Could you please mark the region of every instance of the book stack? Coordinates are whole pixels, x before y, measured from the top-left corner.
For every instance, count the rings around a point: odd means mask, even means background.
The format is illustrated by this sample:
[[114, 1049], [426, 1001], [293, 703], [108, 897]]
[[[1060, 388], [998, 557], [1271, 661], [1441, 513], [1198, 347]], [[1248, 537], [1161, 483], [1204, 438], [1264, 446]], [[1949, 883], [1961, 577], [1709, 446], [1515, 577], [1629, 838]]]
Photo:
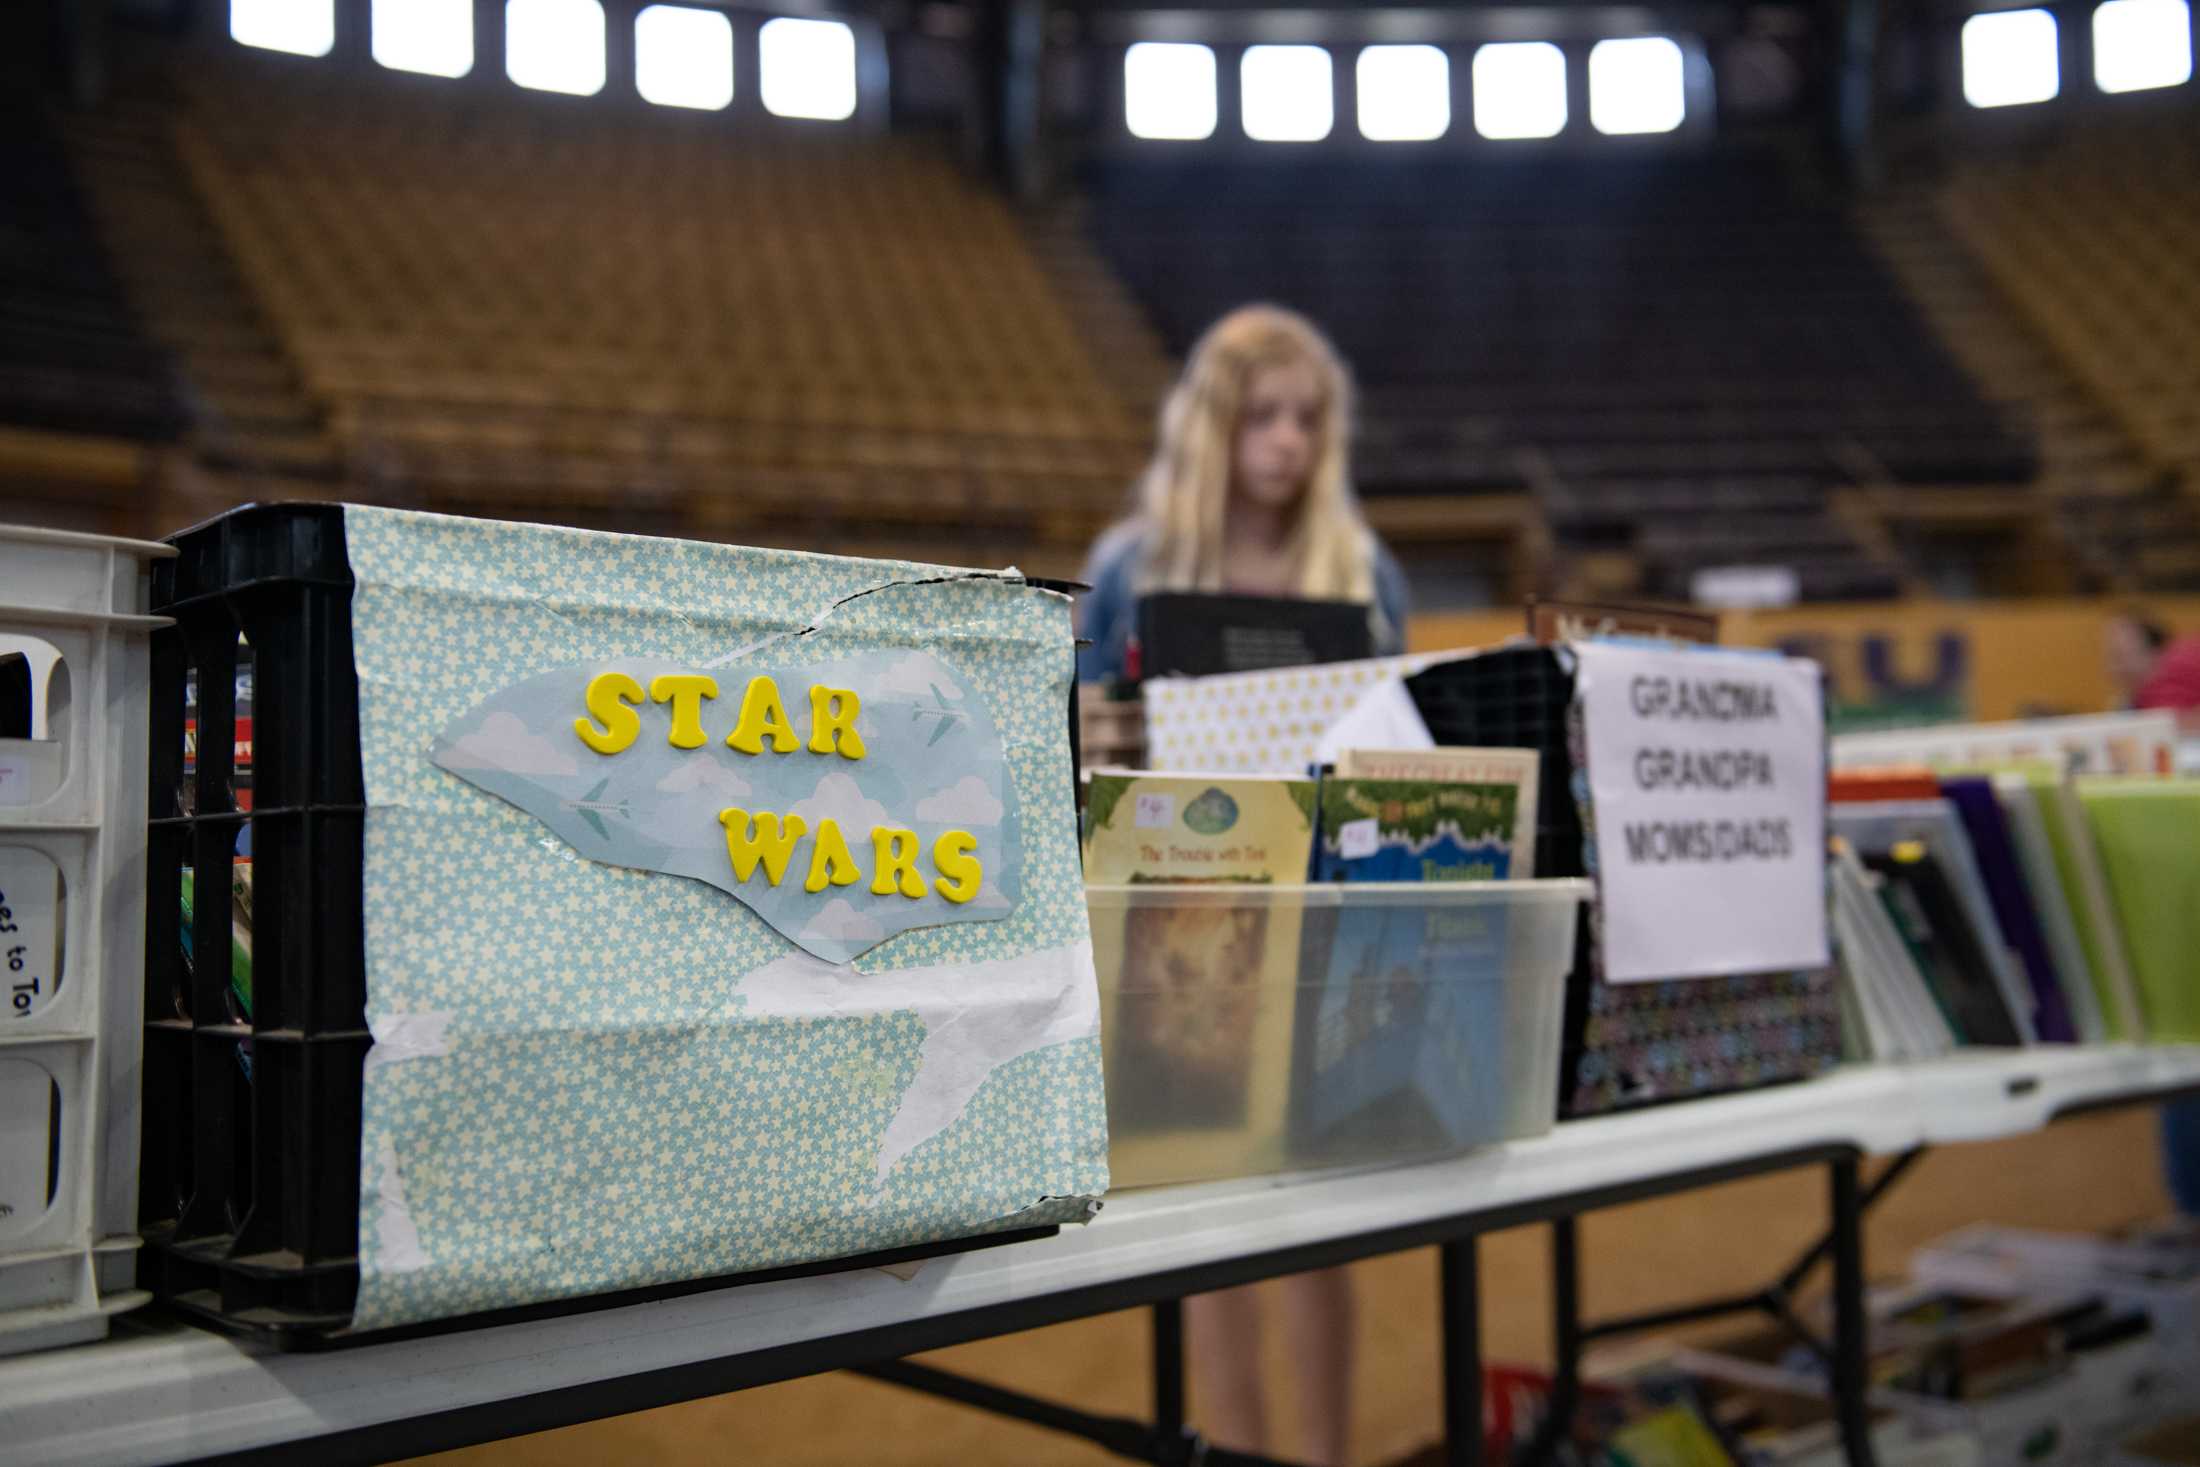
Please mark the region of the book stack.
[[[1945, 1434], [1974, 1444], [1963, 1461], [2093, 1467], [2117, 1438], [2168, 1413], [2176, 1406], [2164, 1349], [2147, 1314], [2100, 1291], [1980, 1292], [1917, 1281], [1873, 1290], [1868, 1301], [1868, 1364], [1873, 1404], [1922, 1430]], [[1824, 1397], [1831, 1394], [1823, 1360], [1783, 1328], [1752, 1329], [1701, 1345], [1680, 1346], [1672, 1357], [1695, 1373], [1789, 1388]]]
[[[1844, 982], [1843, 1001], [1858, 1054], [1881, 1059], [1923, 1058], [1965, 1045], [2200, 1039], [2200, 988], [2192, 983], [2191, 953], [2200, 950], [2200, 780], [2155, 774], [2094, 775], [2053, 763], [1927, 768], [1921, 759], [1942, 753], [1942, 739], [1910, 751], [1880, 733], [1866, 751], [1917, 755], [1917, 762], [1858, 770], [1859, 749], [1837, 741], [1831, 827], [1838, 840], [1832, 867], [1834, 920]], [[2032, 748], [2020, 727], [2005, 736], [1973, 733], [1967, 746]]]
[[1449, 749], [1400, 752], [1349, 750], [1316, 778], [1094, 770], [1087, 785], [1085, 858], [1097, 964], [1102, 979], [1112, 1165], [1117, 1185], [1186, 1180], [1381, 1157], [1443, 1153], [1517, 1131], [1536, 1113], [1549, 1125], [1559, 993], [1538, 954], [1571, 952], [1573, 897], [1523, 889], [1523, 903], [1487, 898], [1492, 886], [1533, 871], [1538, 763], [1535, 751]]

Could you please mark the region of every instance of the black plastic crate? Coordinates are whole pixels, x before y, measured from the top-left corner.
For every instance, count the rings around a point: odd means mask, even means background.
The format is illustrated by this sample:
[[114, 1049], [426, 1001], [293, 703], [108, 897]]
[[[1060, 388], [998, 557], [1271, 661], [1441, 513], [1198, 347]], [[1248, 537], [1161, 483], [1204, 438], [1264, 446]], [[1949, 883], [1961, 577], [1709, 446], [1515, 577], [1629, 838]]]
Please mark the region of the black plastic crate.
[[[1558, 1113], [1563, 1119], [1807, 1078], [1840, 1058], [1839, 1004], [1830, 975], [1819, 973], [1772, 974], [1610, 985], [1595, 975], [1593, 918], [1586, 905], [1578, 919], [1575, 967], [1569, 976], [1562, 1036]], [[1433, 666], [1406, 680], [1417, 707], [1438, 744], [1535, 748], [1541, 753], [1535, 872], [1539, 878], [1587, 875], [1571, 725], [1574, 679], [1549, 647], [1518, 647]]]
[[[145, 1285], [191, 1315], [274, 1333], [343, 1329], [355, 1298], [362, 1065], [367, 1048], [361, 892], [363, 793], [350, 623], [351, 581], [338, 507], [247, 507], [172, 538], [180, 554], [155, 568], [152, 605], [176, 623], [153, 637], [146, 973], [145, 1101], [140, 1199]], [[232, 983], [233, 883], [240, 853], [249, 857], [252, 924], [249, 998]], [[250, 770], [238, 768], [236, 690], [241, 659], [253, 674]], [[181, 924], [185, 872], [194, 887], [188, 954]], [[195, 717], [195, 759], [185, 761], [187, 703]]]
[[[1054, 1226], [1013, 1230], [729, 1277], [696, 1279], [359, 1335], [348, 1329], [358, 1287], [358, 1201], [364, 1060], [369, 1048], [362, 902], [364, 793], [351, 622], [352, 587], [341, 506], [321, 504], [248, 505], [169, 538], [179, 555], [156, 566], [151, 609], [176, 624], [153, 635], [143, 1123], [140, 1191], [141, 1285], [193, 1320], [290, 1348], [318, 1348], [610, 1307], [730, 1285], [898, 1263], [1053, 1234]], [[209, 897], [226, 889], [240, 849], [250, 852], [250, 1000], [231, 983], [235, 904]], [[239, 661], [249, 665], [253, 689], [249, 771], [236, 756]], [[189, 943], [184, 942], [181, 898], [186, 870], [194, 883]], [[186, 718], [195, 721], [195, 758], [185, 761]]]

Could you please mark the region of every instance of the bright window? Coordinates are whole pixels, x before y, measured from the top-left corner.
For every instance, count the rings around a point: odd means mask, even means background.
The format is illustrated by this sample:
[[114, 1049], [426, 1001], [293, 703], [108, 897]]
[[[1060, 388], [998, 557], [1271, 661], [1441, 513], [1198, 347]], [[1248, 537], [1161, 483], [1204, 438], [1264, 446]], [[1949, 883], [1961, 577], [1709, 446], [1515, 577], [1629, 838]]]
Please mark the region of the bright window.
[[2192, 77], [2192, 38], [2188, 0], [2107, 0], [2092, 15], [2095, 81], [2102, 91], [2116, 93], [2180, 85]]
[[835, 21], [781, 18], [766, 22], [759, 35], [760, 94], [766, 108], [777, 116], [833, 121], [851, 118], [857, 106], [856, 51], [854, 33], [848, 25]]
[[1212, 136], [1217, 122], [1216, 60], [1211, 49], [1205, 45], [1149, 42], [1130, 45], [1125, 54], [1125, 114], [1127, 130], [1139, 138], [1165, 140], [1199, 140]]
[[726, 16], [718, 11], [659, 4], [642, 8], [635, 20], [636, 89], [645, 100], [660, 105], [712, 110], [728, 107], [734, 95], [733, 46], [732, 28]]
[[1680, 46], [1664, 36], [1599, 41], [1590, 52], [1588, 67], [1591, 123], [1599, 132], [1610, 135], [1660, 133], [1675, 130], [1686, 116], [1684, 62]]
[[1241, 63], [1242, 123], [1247, 136], [1259, 142], [1311, 142], [1327, 138], [1334, 121], [1332, 61], [1327, 49], [1308, 45], [1256, 45], [1246, 48]]
[[1362, 48], [1356, 63], [1358, 126], [1363, 137], [1376, 141], [1420, 141], [1441, 138], [1449, 129], [1451, 117], [1449, 62], [1443, 50], [1431, 45], [1379, 45]]
[[1564, 56], [1556, 45], [1546, 42], [1488, 44], [1477, 49], [1472, 64], [1473, 110], [1477, 133], [1492, 140], [1552, 137], [1564, 129], [1568, 114]]
[[604, 16], [599, 0], [508, 0], [506, 11], [507, 44], [506, 69], [511, 81], [526, 88], [586, 96], [600, 92], [606, 80]]
[[473, 8], [469, 0], [374, 0], [371, 15], [371, 52], [376, 62], [387, 68], [452, 78], [461, 77], [470, 72], [474, 63]]
[[2055, 18], [2044, 8], [1976, 14], [1964, 23], [1961, 38], [1964, 95], [1971, 106], [1983, 108], [2044, 102], [2057, 96], [2059, 89], [2058, 33]]
[[230, 34], [234, 40], [245, 45], [314, 57], [327, 56], [334, 44], [334, 11], [333, 0], [230, 0]]

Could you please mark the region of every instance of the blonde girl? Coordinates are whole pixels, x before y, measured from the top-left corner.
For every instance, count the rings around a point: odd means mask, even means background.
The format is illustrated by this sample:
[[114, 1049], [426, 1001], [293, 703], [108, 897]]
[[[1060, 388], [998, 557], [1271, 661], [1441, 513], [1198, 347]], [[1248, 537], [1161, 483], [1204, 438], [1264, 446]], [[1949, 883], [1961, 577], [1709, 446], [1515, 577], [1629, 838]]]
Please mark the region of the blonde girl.
[[[1164, 409], [1157, 451], [1139, 486], [1137, 510], [1097, 542], [1084, 576], [1095, 589], [1080, 600], [1080, 631], [1094, 644], [1080, 653], [1080, 677], [1105, 682], [1130, 671], [1138, 597], [1157, 590], [1192, 590], [1353, 601], [1367, 604], [1372, 644], [1379, 654], [1402, 650], [1407, 588], [1398, 566], [1364, 522], [1349, 480], [1351, 393], [1347, 370], [1328, 340], [1305, 318], [1277, 307], [1253, 304], [1223, 317], [1196, 345]], [[1246, 1287], [1187, 1300], [1186, 1325], [1204, 1435], [1221, 1447], [1262, 1454], [1267, 1450], [1268, 1426], [1260, 1359], [1264, 1305], [1279, 1310], [1300, 1434], [1294, 1459], [1342, 1465], [1349, 1449], [1354, 1307], [1348, 1277], [1339, 1269], [1289, 1277], [1261, 1292]]]
[[1348, 474], [1352, 395], [1348, 374], [1331, 344], [1303, 316], [1272, 306], [1253, 304], [1222, 317], [1197, 343], [1163, 410], [1158, 448], [1139, 485], [1136, 511], [1097, 542], [1083, 577], [1094, 590], [1080, 600], [1081, 633], [1094, 644], [1080, 654], [1080, 677], [1087, 681], [1108, 681], [1129, 671], [1138, 598], [1152, 591], [1189, 590], [1366, 602], [1376, 652], [1401, 651], [1406, 604], [1405, 577], [1363, 520]]

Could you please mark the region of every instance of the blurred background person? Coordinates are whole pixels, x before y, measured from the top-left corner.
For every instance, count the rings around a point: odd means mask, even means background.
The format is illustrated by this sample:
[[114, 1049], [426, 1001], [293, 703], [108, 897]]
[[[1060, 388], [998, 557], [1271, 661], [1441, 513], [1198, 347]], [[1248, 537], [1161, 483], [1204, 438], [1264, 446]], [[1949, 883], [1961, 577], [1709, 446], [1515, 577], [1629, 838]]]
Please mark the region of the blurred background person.
[[2166, 627], [2140, 610], [2129, 610], [2112, 617], [2105, 632], [2109, 669], [2122, 707], [2134, 709], [2167, 709], [2177, 714], [2180, 731], [2189, 738], [2200, 734], [2200, 633], [2174, 637]]
[[[1365, 602], [1377, 653], [1402, 651], [1408, 597], [1404, 575], [1361, 515], [1349, 478], [1350, 382], [1345, 366], [1325, 337], [1302, 316], [1271, 306], [1252, 304], [1227, 314], [1201, 337], [1163, 410], [1159, 445], [1139, 487], [1137, 511], [1096, 543], [1083, 577], [1095, 589], [1080, 600], [1080, 633], [1094, 644], [1080, 653], [1080, 678], [1100, 682], [1124, 676], [1132, 661], [1138, 597], [1157, 590], [1191, 590]], [[1334, 1269], [1284, 1278], [1276, 1287], [1301, 1430], [1298, 1458], [1317, 1464], [1342, 1464], [1349, 1450], [1355, 1311], [1349, 1276]], [[1262, 1376], [1263, 1300], [1253, 1288], [1241, 1288], [1187, 1299], [1186, 1324], [1205, 1434], [1223, 1448], [1266, 1452], [1268, 1416]]]
[[1100, 682], [1125, 675], [1135, 637], [1138, 598], [1154, 591], [1202, 591], [1368, 603], [1372, 646], [1379, 655], [1402, 651], [1408, 594], [1405, 575], [1363, 519], [1349, 476], [1350, 381], [1331, 344], [1303, 316], [1272, 306], [1252, 304], [1223, 317], [1199, 340], [1163, 411], [1159, 445], [1138, 487], [1136, 511], [1095, 544], [1082, 577], [1094, 590], [1079, 600], [1080, 633], [1094, 644], [1080, 654], [1080, 679]]

